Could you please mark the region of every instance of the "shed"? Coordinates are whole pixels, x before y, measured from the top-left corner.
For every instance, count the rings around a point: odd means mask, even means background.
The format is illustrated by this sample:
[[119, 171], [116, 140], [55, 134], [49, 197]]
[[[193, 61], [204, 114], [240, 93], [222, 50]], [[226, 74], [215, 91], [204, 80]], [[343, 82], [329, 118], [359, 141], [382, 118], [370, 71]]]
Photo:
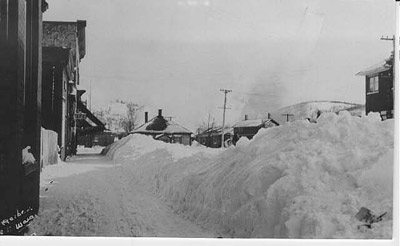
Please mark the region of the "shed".
[[357, 73], [356, 75], [361, 76], [365, 76], [365, 86], [366, 102], [365, 109], [367, 114], [370, 112], [378, 112], [383, 120], [393, 118], [394, 114], [394, 102], [393, 93], [394, 89], [393, 84], [393, 53], [391, 56], [378, 64], [377, 64]]

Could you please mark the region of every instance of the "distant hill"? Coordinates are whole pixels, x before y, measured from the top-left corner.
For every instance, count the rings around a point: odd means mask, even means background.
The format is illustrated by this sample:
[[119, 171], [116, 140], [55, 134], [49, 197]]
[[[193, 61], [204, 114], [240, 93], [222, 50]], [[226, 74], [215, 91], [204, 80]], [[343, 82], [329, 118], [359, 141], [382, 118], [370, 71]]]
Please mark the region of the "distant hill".
[[365, 113], [365, 106], [361, 104], [350, 103], [346, 102], [332, 101], [311, 101], [305, 102], [281, 108], [271, 113], [271, 117], [275, 120], [281, 124], [286, 123], [286, 116], [282, 116], [282, 114], [293, 114], [289, 118], [290, 121], [309, 118], [312, 119], [316, 119], [319, 111], [320, 113], [327, 112], [337, 112], [345, 110], [349, 111], [353, 115], [360, 116]]

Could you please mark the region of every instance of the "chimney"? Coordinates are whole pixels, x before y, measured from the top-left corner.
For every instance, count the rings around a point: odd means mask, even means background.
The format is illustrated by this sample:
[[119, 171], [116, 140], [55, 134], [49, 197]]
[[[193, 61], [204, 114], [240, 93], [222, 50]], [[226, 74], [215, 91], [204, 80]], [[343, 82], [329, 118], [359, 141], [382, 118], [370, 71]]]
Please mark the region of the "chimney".
[[148, 121], [148, 112], [145, 112], [145, 123], [149, 122]]
[[267, 119], [271, 119], [271, 114], [269, 113], [267, 113]]
[[244, 120], [248, 120], [248, 115], [246, 113]]
[[159, 109], [158, 112], [158, 117], [162, 117], [162, 109]]

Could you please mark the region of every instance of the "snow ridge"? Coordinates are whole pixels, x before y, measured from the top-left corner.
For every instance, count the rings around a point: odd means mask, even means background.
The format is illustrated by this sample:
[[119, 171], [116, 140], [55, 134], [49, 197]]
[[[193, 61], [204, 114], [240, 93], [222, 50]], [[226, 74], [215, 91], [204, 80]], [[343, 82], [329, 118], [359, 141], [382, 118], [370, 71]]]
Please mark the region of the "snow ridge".
[[[142, 184], [150, 187], [171, 205], [176, 212], [197, 223], [219, 231], [221, 235], [234, 237], [291, 238], [391, 238], [392, 224], [392, 198], [394, 129], [393, 120], [381, 121], [378, 113], [362, 117], [351, 116], [349, 112], [343, 111], [338, 114], [332, 113], [323, 113], [316, 124], [301, 120], [273, 128], [263, 129], [250, 141], [241, 139], [236, 147], [232, 147], [221, 152], [206, 148], [182, 146], [159, 142], [143, 136], [129, 136], [111, 147], [108, 156], [124, 164], [123, 167], [132, 177], [140, 180]], [[356, 229], [360, 223], [354, 216], [363, 205], [378, 214], [388, 212], [382, 222], [374, 224], [372, 229]]]

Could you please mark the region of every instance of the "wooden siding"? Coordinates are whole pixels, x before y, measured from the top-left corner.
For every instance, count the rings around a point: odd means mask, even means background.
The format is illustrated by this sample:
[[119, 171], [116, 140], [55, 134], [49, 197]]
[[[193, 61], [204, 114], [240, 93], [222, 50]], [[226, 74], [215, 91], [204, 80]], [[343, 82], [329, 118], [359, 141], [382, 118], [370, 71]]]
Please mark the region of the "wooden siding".
[[392, 112], [394, 108], [393, 91], [393, 81], [392, 70], [382, 72], [378, 74], [379, 78], [379, 90], [376, 92], [368, 92], [369, 84], [369, 78], [374, 76], [366, 76], [365, 85], [366, 83], [366, 113], [372, 112], [376, 112], [380, 113], [383, 111], [387, 112], [387, 118], [393, 118]]
[[[20, 0], [8, 1], [0, 0], [0, 55], [0, 113], [3, 119], [0, 124], [0, 220], [14, 215], [17, 210], [33, 209], [34, 213], [38, 213], [39, 203], [39, 183], [40, 171], [39, 164], [41, 160], [40, 150], [41, 100], [41, 51], [40, 46], [41, 42], [42, 0], [34, 0], [30, 1]], [[26, 146], [31, 146], [30, 152], [34, 155], [36, 162], [32, 165], [22, 165], [22, 149]], [[21, 234], [21, 232], [13, 228], [0, 225], [0, 234]]]

